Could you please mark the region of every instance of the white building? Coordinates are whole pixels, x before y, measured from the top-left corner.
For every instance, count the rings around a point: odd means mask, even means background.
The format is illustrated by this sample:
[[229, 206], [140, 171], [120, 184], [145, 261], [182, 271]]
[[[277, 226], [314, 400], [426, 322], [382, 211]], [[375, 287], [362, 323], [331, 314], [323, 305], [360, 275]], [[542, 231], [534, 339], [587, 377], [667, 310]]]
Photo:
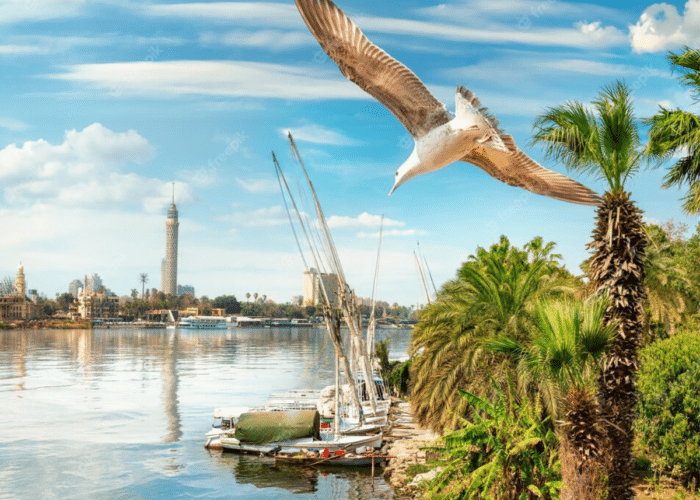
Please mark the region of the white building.
[[69, 292], [73, 297], [77, 298], [78, 296], [79, 290], [85, 287], [84, 283], [77, 279], [71, 281], [69, 285]]
[[97, 273], [92, 273], [94, 274], [86, 275], [85, 280], [85, 288], [84, 286], [85, 291], [91, 293], [95, 293], [101, 291], [103, 287], [103, 284], [101, 279]]
[[321, 303], [322, 294], [324, 289], [332, 306], [338, 304], [339, 279], [337, 275], [332, 273], [320, 273], [314, 268], [310, 268], [304, 272], [303, 279], [303, 306], [313, 305], [317, 305]]
[[15, 282], [15, 288], [17, 295], [22, 297], [26, 297], [26, 284], [24, 272], [24, 268], [20, 262], [17, 272]]

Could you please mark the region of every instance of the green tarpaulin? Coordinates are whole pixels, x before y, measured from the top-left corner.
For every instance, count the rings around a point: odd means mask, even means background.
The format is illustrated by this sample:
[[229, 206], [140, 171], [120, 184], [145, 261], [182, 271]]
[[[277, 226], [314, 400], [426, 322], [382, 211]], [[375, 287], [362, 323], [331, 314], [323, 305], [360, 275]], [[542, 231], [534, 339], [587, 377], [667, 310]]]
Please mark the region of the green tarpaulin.
[[269, 443], [307, 437], [320, 439], [320, 416], [317, 410], [296, 410], [292, 411], [278, 411], [243, 413], [239, 418], [234, 436], [241, 442], [256, 444]]

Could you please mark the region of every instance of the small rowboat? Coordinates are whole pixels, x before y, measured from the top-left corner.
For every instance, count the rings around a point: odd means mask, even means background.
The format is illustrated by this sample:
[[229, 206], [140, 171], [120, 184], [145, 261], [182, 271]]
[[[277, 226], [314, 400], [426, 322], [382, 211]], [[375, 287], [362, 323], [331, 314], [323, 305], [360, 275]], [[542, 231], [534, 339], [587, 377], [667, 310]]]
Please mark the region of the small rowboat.
[[308, 456], [304, 454], [291, 455], [285, 454], [279, 454], [274, 457], [276, 462], [301, 465], [313, 467], [334, 467], [338, 466], [343, 467], [376, 467], [381, 466], [386, 458], [391, 458], [386, 456], [369, 454], [358, 455], [346, 453], [344, 454], [332, 454], [328, 457], [324, 459], [323, 455], [319, 456]]

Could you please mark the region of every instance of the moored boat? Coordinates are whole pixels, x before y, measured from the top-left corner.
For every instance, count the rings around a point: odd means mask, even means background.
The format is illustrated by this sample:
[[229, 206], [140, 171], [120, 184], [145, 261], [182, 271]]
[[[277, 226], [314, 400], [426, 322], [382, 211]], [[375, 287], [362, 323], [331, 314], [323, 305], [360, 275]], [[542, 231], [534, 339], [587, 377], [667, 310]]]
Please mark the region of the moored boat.
[[292, 455], [286, 454], [279, 454], [275, 455], [275, 462], [302, 465], [312, 467], [381, 467], [387, 457], [370, 453], [350, 453], [340, 452], [326, 455], [309, 452]]
[[228, 325], [226, 318], [215, 316], [190, 316], [182, 319], [177, 325], [178, 328], [191, 329], [226, 329]]
[[249, 407], [229, 407], [227, 408], [216, 408], [214, 411], [214, 421], [211, 430], [207, 432], [205, 436], [206, 438], [205, 448], [220, 449], [222, 448], [220, 439], [222, 434], [233, 429], [240, 415], [249, 411]]
[[290, 411], [249, 412], [241, 414], [233, 423], [232, 428], [220, 434], [220, 441], [222, 449], [229, 452], [276, 455], [280, 453], [295, 454], [304, 451], [319, 453], [334, 453], [338, 451], [353, 452], [359, 448], [380, 448], [383, 440], [382, 433], [366, 436], [356, 436], [325, 434], [320, 432], [320, 416], [316, 410], [294, 410]]

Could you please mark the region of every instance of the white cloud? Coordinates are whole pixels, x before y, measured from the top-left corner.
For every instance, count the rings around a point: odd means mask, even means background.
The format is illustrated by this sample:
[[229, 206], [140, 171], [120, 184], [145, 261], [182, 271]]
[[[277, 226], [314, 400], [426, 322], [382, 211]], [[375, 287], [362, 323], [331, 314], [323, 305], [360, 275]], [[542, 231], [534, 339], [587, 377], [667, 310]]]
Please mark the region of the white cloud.
[[559, 60], [540, 61], [540, 67], [542, 68], [593, 75], [610, 76], [614, 76], [618, 77], [625, 76], [632, 76], [640, 73], [640, 68], [623, 64], [614, 64], [601, 61], [597, 61], [580, 59], [561, 59]]
[[128, 95], [170, 96], [179, 95], [195, 95], [312, 100], [332, 98], [357, 99], [370, 99], [371, 97], [337, 73], [337, 68], [323, 68], [243, 61], [144, 61], [117, 63], [70, 65], [64, 73], [48, 75], [49, 78], [79, 82], [115, 96]]
[[25, 21], [32, 21], [72, 17], [80, 14], [83, 6], [88, 0], [63, 0], [59, 1], [53, 0], [3, 0], [0, 4], [2, 11], [2, 16], [0, 16], [0, 24], [7, 24]]
[[294, 139], [301, 142], [305, 142], [317, 144], [338, 145], [342, 145], [349, 146], [358, 144], [358, 142], [346, 136], [341, 133], [324, 127], [320, 125], [312, 124], [302, 126], [278, 130], [286, 137], [290, 131]]
[[39, 54], [43, 54], [47, 52], [45, 48], [33, 45], [0, 45], [0, 55], [18, 55]]
[[664, 51], [683, 45], [696, 45], [700, 37], [700, 0], [689, 0], [685, 5], [685, 12], [681, 16], [675, 6], [665, 3], [659, 3], [653, 4], [644, 11], [635, 25], [629, 27], [632, 48], [634, 52], [639, 53]]
[[625, 35], [613, 26], [603, 27], [597, 23], [592, 23], [586, 30], [577, 25], [573, 28], [541, 28], [530, 25], [525, 28], [515, 23], [511, 27], [500, 25], [482, 28], [470, 28], [463, 25], [418, 21], [402, 19], [371, 17], [360, 17], [354, 21], [364, 31], [416, 36], [423, 36], [462, 42], [470, 42], [491, 43], [500, 45], [513, 43], [537, 46], [554, 46], [584, 48], [597, 47], [609, 47], [623, 44], [627, 39]]
[[183, 18], [189, 21], [195, 19], [211, 22], [229, 23], [234, 22], [246, 25], [252, 25], [300, 28], [303, 22], [295, 6], [290, 4], [267, 2], [218, 2], [200, 3], [194, 2], [165, 5], [147, 5], [137, 4], [138, 13], [156, 17], [170, 17]]
[[237, 212], [227, 215], [218, 217], [217, 220], [221, 222], [228, 222], [243, 226], [256, 227], [262, 227], [289, 224], [289, 217], [286, 210], [281, 206], [273, 206], [271, 207], [258, 209], [253, 211], [241, 212]]
[[29, 125], [25, 123], [15, 119], [8, 117], [0, 117], [0, 127], [13, 132], [18, 132], [26, 130], [29, 128]]
[[[328, 228], [343, 228], [366, 227], [380, 227], [382, 217], [379, 215], [374, 215], [364, 212], [354, 218], [346, 216], [331, 215], [327, 220]], [[384, 222], [383, 223], [385, 227], [401, 227], [406, 226], [404, 222], [384, 218]]]
[[607, 46], [610, 40], [615, 40], [620, 43], [624, 38], [623, 33], [617, 28], [613, 26], [606, 26], [604, 27], [600, 21], [590, 23], [580, 22], [574, 24], [579, 30], [594, 46]]
[[[398, 237], [407, 236], [421, 236], [427, 234], [426, 232], [412, 229], [401, 230], [393, 229], [394, 230], [383, 231], [383, 237], [390, 237], [394, 236]], [[358, 238], [379, 238], [379, 232], [361, 232], [356, 233]]]
[[238, 30], [229, 32], [221, 35], [209, 32], [201, 35], [200, 41], [205, 44], [220, 44], [232, 46], [237, 46], [261, 48], [265, 48], [273, 51], [286, 51], [293, 50], [301, 46], [310, 45], [317, 43], [310, 37], [308, 32], [296, 31], [287, 31], [268, 29], [254, 31], [250, 30]]
[[[153, 147], [134, 130], [117, 133], [98, 123], [94, 123], [80, 131], [72, 130], [66, 132], [62, 144], [52, 144], [43, 139], [25, 142], [20, 146], [10, 144], [0, 151], [0, 178], [6, 202], [14, 205], [43, 203], [66, 207], [106, 207], [118, 205], [140, 203], [146, 211], [160, 211], [170, 200], [171, 186], [160, 179], [148, 178], [133, 172], [121, 173], [121, 169], [130, 164], [146, 162], [154, 155]], [[186, 201], [192, 198], [188, 184], [179, 183], [176, 187], [179, 200]]]
[[278, 180], [272, 179], [243, 179], [236, 177], [235, 180], [240, 187], [247, 192], [252, 193], [271, 193], [280, 191]]
[[616, 19], [621, 17], [620, 11], [594, 4], [566, 2], [551, 0], [463, 0], [449, 4], [440, 4], [436, 6], [421, 9], [417, 11], [432, 17], [447, 19], [453, 22], [457, 20], [472, 21], [479, 16], [495, 15], [500, 18], [507, 17], [515, 17], [519, 19], [526, 17], [530, 18], [533, 25], [541, 18], [562, 18], [571, 19], [586, 16], [603, 17], [607, 19]]

